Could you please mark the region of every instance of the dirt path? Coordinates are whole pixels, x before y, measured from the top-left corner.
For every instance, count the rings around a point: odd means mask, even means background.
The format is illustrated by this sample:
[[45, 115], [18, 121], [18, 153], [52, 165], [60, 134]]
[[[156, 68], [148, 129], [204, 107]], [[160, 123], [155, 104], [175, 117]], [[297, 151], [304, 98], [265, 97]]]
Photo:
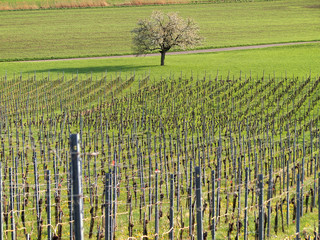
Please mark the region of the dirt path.
[[[306, 42], [302, 42], [280, 43], [270, 44], [256, 45], [244, 46], [232, 47], [220, 48], [210, 49], [194, 50], [186, 51], [172, 52], [168, 52], [167, 55], [180, 55], [185, 54], [204, 53], [219, 52], [230, 51], [241, 50], [254, 49], [258, 49], [271, 47], [284, 46], [297, 45], [315, 43], [320, 43], [320, 41], [310, 41]], [[61, 61], [82, 60], [102, 59], [127, 58], [132, 58], [137, 56], [135, 55], [121, 55], [117, 56], [113, 56], [91, 57], [77, 58], [59, 59], [39, 60], [19, 61], [22, 62], [44, 62]], [[151, 54], [141, 55], [143, 56], [160, 56], [160, 53], [153, 53]]]

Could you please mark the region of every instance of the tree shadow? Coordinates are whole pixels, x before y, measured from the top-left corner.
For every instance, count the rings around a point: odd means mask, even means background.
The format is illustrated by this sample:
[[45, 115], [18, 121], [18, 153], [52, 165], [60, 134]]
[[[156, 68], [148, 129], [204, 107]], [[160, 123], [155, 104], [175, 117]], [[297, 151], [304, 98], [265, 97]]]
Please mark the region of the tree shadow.
[[[78, 68], [74, 67], [70, 67], [62, 68], [64, 67], [58, 68], [49, 68], [36, 71], [38, 73], [49, 73], [47, 72], [54, 73], [77, 74], [82, 74], [101, 73], [107, 73], [111, 72], [116, 73], [114, 72], [121, 73], [119, 72], [128, 73], [141, 70], [142, 69], [150, 69], [156, 67], [156, 65], [145, 65], [141, 66], [123, 65], [108, 65], [104, 66], [80, 67]], [[34, 71], [29, 71], [29, 73], [34, 73]]]

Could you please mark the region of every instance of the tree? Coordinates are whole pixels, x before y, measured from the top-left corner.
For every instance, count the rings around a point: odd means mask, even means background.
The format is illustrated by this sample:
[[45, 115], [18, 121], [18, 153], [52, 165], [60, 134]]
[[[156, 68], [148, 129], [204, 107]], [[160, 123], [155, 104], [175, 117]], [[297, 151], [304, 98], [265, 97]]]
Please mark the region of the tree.
[[199, 29], [192, 19], [187, 19], [185, 20], [176, 13], [171, 13], [165, 14], [159, 11], [154, 11], [149, 19], [139, 20], [138, 27], [132, 30], [133, 36], [133, 44], [135, 52], [139, 55], [158, 50], [161, 54], [161, 65], [164, 65], [165, 55], [169, 50], [175, 47], [178, 47], [182, 49], [191, 48], [201, 43], [202, 38], [198, 35]]

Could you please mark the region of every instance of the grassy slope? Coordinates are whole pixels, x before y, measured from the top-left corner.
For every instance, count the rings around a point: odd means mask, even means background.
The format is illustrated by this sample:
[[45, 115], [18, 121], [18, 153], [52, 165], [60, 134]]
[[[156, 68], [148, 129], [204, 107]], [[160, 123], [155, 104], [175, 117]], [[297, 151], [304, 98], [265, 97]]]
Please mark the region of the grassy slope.
[[[71, 4], [75, 4], [79, 3], [79, 5], [83, 4], [85, 6], [86, 3], [91, 5], [98, 4], [102, 2], [104, 2], [110, 5], [117, 4], [128, 4], [137, 2], [138, 3], [142, 3], [143, 1], [138, 1], [132, 0], [134, 1], [128, 0], [0, 0], [0, 4], [7, 4], [14, 7], [23, 5], [26, 7], [31, 5], [40, 7], [53, 6], [59, 6], [59, 4], [66, 4], [70, 3]], [[150, 3], [157, 2], [157, 0], [148, 0], [150, 1], [145, 1]], [[177, 1], [170, 1], [173, 2], [179, 2]], [[183, 1], [186, 2], [192, 2], [190, 1]], [[167, 1], [161, 1], [164, 3]]]
[[[0, 10], [6, 10], [29, 9], [37, 9], [41, 8], [42, 9], [55, 8], [86, 7], [109, 6], [140, 5], [163, 4], [172, 4], [185, 3], [208, 2], [217, 2], [215, 3], [225, 2], [224, 0], [0, 0]], [[238, 0], [229, 0], [227, 2], [235, 2]], [[254, 0], [256, 1], [268, 1], [266, 0]], [[254, 1], [252, 0], [245, 0], [249, 2]]]
[[131, 53], [131, 36], [130, 32], [135, 26], [138, 19], [149, 16], [153, 10], [176, 11], [185, 17], [192, 17], [200, 25], [201, 34], [206, 38], [202, 48], [207, 48], [225, 46], [244, 45], [275, 42], [283, 42], [315, 40], [319, 40], [319, 13], [317, 8], [309, 7], [316, 5], [317, 0], [284, 0], [284, 1], [217, 4], [154, 6], [111, 8], [47, 10], [21, 11], [2, 11], [0, 17], [0, 24], [2, 35], [0, 39], [0, 59], [4, 60], [13, 59], [29, 59], [54, 58], [76, 56], [109, 55]]
[[122, 72], [123, 74], [135, 71], [138, 77], [150, 72], [152, 77], [158, 78], [160, 75], [165, 76], [172, 74], [180, 75], [181, 71], [185, 74], [203, 75], [205, 71], [209, 75], [216, 76], [217, 70], [219, 70], [219, 74], [226, 76], [230, 71], [230, 76], [234, 75], [238, 76], [241, 70], [245, 74], [250, 74], [250, 70], [253, 76], [262, 75], [263, 71], [267, 74], [273, 74], [274, 71], [278, 76], [286, 73], [291, 76], [294, 74], [300, 76], [304, 76], [310, 72], [319, 74], [320, 58], [319, 60], [320, 50], [320, 44], [303, 45], [286, 47], [275, 47], [266, 49], [246, 50], [228, 52], [167, 56], [166, 61], [166, 66], [159, 66], [160, 57], [147, 57], [97, 60], [82, 60], [66, 61], [44, 62], [6, 62], [0, 63], [0, 75], [4, 75], [6, 71], [10, 75], [15, 73], [32, 74], [36, 71], [45, 74], [49, 71], [54, 74], [65, 72], [65, 74], [88, 73], [99, 74], [106, 71], [110, 73]]

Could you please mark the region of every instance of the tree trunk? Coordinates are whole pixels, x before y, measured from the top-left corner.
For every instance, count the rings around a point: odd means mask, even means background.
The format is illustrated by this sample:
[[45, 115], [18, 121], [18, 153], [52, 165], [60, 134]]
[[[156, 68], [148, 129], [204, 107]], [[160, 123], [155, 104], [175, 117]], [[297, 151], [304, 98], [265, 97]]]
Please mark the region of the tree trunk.
[[161, 55], [161, 66], [165, 65], [164, 64], [165, 57], [166, 51], [160, 51]]

